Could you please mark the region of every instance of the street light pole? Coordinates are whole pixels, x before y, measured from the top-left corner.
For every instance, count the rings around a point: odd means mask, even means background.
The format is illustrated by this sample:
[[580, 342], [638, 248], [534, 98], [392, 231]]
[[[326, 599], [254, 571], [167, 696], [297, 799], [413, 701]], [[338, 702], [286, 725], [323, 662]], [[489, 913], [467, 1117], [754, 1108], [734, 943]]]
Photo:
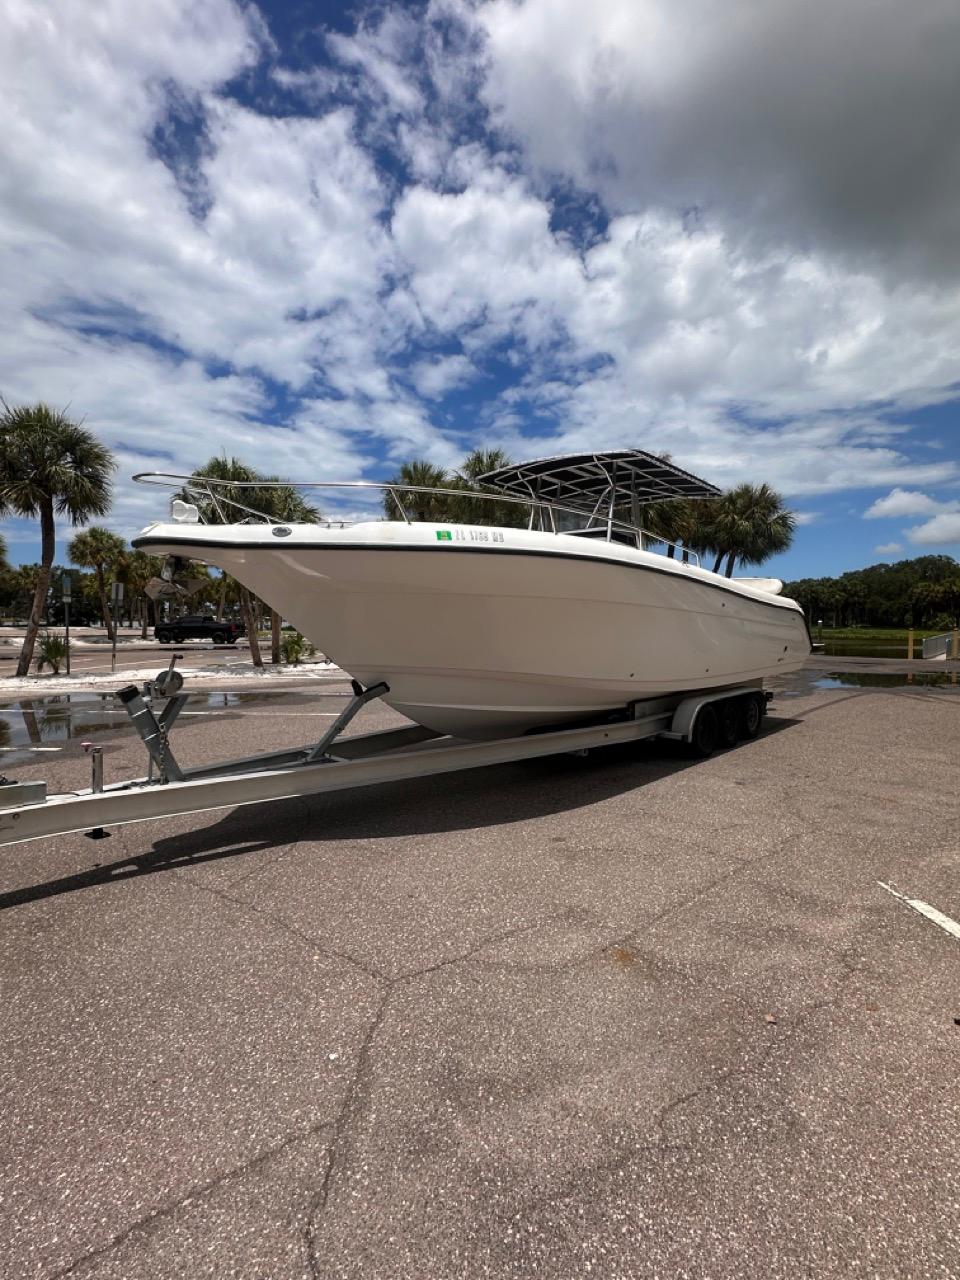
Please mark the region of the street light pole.
[[116, 663], [117, 636], [119, 611], [123, 598], [124, 587], [122, 582], [114, 581], [111, 590], [111, 601], [113, 617], [113, 633], [112, 650], [111, 673], [115, 672]]
[[70, 572], [63, 572], [61, 576], [61, 596], [64, 609], [65, 628], [66, 664], [66, 675], [71, 675], [70, 635], [70, 606], [72, 598], [72, 584]]

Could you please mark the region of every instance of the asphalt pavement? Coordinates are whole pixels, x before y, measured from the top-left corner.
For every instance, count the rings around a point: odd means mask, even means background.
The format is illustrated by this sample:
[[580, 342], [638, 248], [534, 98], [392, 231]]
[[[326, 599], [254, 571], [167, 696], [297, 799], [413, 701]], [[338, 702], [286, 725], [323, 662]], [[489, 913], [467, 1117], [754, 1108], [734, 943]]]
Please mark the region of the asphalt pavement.
[[[960, 939], [883, 888], [881, 882], [960, 921], [960, 698], [955, 687], [815, 688], [779, 695], [759, 740], [694, 764], [666, 744], [558, 758], [122, 828], [98, 843], [77, 835], [0, 850], [0, 1024], [2, 1028], [0, 1274], [9, 1277], [324, 1279], [795, 1277], [954, 1277], [960, 1275]], [[345, 701], [346, 685], [320, 691], [198, 699], [176, 727], [178, 749], [189, 763], [315, 738]], [[75, 737], [15, 772], [48, 779], [54, 790], [87, 786], [90, 766]], [[142, 771], [131, 729], [108, 717], [99, 733], [108, 781]], [[357, 732], [400, 719], [374, 705], [353, 723]]]

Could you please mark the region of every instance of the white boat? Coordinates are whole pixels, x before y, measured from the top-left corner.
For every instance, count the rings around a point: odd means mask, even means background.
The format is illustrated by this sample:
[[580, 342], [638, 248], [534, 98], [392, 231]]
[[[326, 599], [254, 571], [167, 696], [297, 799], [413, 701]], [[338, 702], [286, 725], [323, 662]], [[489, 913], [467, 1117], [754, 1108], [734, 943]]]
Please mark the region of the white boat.
[[[407, 717], [438, 732], [469, 738], [504, 737], [617, 713], [632, 702], [656, 695], [739, 686], [800, 667], [811, 648], [800, 605], [779, 595], [776, 580], [725, 578], [700, 566], [644, 548], [638, 518], [645, 502], [714, 496], [717, 489], [668, 463], [635, 449], [540, 460], [484, 476], [490, 492], [527, 503], [531, 514], [528, 529], [380, 519], [348, 524], [196, 523], [196, 510], [180, 502], [179, 519], [147, 527], [133, 541], [144, 551], [212, 564], [231, 574], [283, 616], [361, 685], [387, 684], [384, 700]], [[236, 485], [204, 481], [221, 501], [243, 509]], [[194, 485], [187, 477], [139, 477]], [[614, 518], [626, 508], [637, 523]], [[582, 526], [561, 532], [563, 522]]]

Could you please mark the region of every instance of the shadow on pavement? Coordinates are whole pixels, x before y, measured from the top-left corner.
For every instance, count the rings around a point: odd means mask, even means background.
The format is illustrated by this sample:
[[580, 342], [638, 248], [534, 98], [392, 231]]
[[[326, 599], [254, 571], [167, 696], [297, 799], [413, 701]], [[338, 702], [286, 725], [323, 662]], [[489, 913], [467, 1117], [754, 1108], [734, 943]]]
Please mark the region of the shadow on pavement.
[[[705, 762], [688, 757], [678, 744], [644, 742], [594, 750], [586, 757], [558, 756], [352, 790], [294, 798], [232, 809], [213, 825], [156, 840], [149, 850], [81, 872], [0, 894], [0, 911], [59, 895], [149, 875], [246, 855], [297, 842], [399, 837], [461, 831], [525, 821], [581, 808], [654, 783]], [[779, 717], [768, 722], [757, 743], [740, 745], [745, 753], [770, 736], [801, 722]]]

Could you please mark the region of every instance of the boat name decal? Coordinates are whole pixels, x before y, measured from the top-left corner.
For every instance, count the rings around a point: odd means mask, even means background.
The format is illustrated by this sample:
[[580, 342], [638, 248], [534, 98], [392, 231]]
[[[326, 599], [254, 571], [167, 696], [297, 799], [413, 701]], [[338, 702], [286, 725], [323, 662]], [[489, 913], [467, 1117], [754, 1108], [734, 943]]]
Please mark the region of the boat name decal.
[[285, 537], [291, 535], [291, 529], [283, 526], [276, 526], [271, 530], [274, 537]]

